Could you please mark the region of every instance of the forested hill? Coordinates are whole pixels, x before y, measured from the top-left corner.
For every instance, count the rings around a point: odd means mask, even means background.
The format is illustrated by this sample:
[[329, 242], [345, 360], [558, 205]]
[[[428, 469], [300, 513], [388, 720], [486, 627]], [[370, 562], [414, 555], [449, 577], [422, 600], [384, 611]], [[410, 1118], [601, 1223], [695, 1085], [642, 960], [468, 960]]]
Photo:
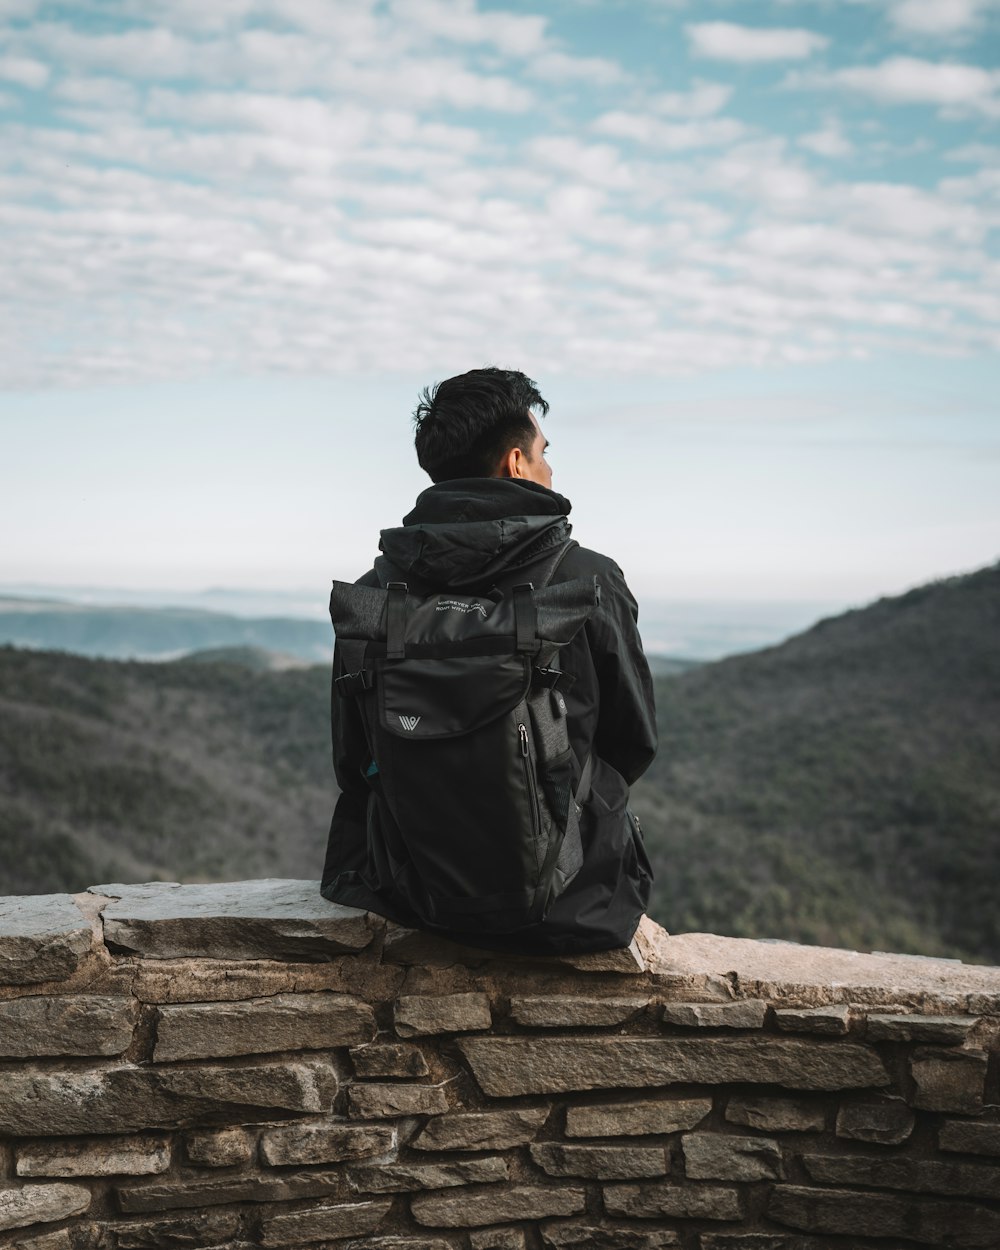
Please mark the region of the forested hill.
[[[662, 750], [634, 795], [659, 877], [650, 913], [671, 931], [696, 930], [1000, 961], [1000, 911], [994, 898], [1000, 873], [1000, 574], [999, 566], [925, 587], [821, 623], [783, 645], [656, 679]], [[334, 793], [328, 738], [329, 672], [323, 667], [268, 672], [242, 654], [165, 664], [125, 663], [0, 647], [0, 894], [76, 889], [104, 880], [218, 880], [268, 876], [318, 877]]]
[[653, 912], [666, 927], [925, 953], [942, 953], [1000, 963], [1000, 911], [995, 896], [1000, 874], [1000, 564], [972, 574], [941, 581], [823, 622], [780, 646], [701, 667], [658, 687], [661, 748], [657, 759], [635, 796], [659, 872]]

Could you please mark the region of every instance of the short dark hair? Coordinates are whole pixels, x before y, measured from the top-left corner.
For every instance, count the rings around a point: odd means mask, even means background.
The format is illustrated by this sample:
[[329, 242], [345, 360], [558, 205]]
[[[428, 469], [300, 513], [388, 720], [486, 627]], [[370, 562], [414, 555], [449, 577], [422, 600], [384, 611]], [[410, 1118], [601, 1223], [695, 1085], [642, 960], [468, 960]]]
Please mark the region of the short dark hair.
[[413, 415], [418, 462], [435, 483], [461, 477], [489, 477], [495, 474], [503, 458], [516, 446], [528, 455], [537, 432], [529, 414], [535, 408], [544, 416], [549, 407], [532, 380], [522, 373], [490, 366], [470, 371], [424, 389]]

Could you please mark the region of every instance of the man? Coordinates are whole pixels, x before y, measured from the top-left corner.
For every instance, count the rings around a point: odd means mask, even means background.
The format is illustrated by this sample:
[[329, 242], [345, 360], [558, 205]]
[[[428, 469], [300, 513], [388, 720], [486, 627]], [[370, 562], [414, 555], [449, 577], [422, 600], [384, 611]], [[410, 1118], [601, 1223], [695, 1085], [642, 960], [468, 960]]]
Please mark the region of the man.
[[[415, 414], [417, 457], [435, 484], [421, 493], [401, 527], [381, 531], [382, 581], [373, 569], [357, 584], [375, 586], [397, 579], [438, 591], [481, 591], [526, 569], [568, 542], [570, 501], [551, 489], [552, 473], [546, 458], [548, 445], [535, 414], [549, 411], [533, 382], [522, 373], [485, 367], [450, 379], [424, 392]], [[628, 809], [629, 788], [656, 755], [656, 730], [652, 683], [637, 631], [637, 607], [618, 565], [607, 557], [572, 544], [558, 566], [552, 583], [598, 576], [600, 606], [560, 655], [559, 667], [576, 679], [565, 694], [570, 738], [578, 781], [585, 761], [592, 756], [591, 788], [579, 815], [584, 864], [540, 922], [504, 935], [448, 931], [448, 936], [467, 944], [525, 953], [561, 953], [609, 949], [629, 943], [647, 904], [652, 875], [638, 824]], [[376, 798], [364, 779], [369, 757], [359, 714], [350, 699], [333, 697], [334, 765], [341, 792], [333, 817], [321, 893], [332, 901], [377, 912], [408, 927], [427, 927], [395, 884], [381, 836]], [[344, 672], [338, 649], [334, 662], [335, 679]]]

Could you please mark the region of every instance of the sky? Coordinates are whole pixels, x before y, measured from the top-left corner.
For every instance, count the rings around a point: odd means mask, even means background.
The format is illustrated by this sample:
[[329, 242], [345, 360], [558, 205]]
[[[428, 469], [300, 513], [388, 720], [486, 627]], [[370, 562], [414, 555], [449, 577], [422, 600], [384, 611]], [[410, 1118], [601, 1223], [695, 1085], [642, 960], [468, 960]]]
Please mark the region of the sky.
[[551, 0], [75, 0], [0, 0], [0, 582], [189, 589], [215, 585], [326, 592], [331, 577], [356, 577], [370, 565], [380, 528], [398, 523], [426, 483], [413, 460], [410, 416], [421, 386], [486, 363], [527, 371], [552, 407], [545, 422], [556, 489], [572, 498], [576, 538], [617, 558], [639, 595], [681, 599], [858, 602], [1000, 558], [1000, 139], [1000, 5], [994, 0]]

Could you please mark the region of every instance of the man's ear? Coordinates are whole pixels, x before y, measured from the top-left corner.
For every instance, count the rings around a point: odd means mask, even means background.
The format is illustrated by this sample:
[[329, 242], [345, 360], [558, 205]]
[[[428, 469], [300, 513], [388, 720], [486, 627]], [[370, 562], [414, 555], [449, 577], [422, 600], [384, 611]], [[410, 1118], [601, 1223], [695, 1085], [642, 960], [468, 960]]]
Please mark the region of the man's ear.
[[498, 476], [505, 478], [520, 478], [524, 476], [523, 468], [524, 454], [521, 448], [514, 446], [501, 460]]

